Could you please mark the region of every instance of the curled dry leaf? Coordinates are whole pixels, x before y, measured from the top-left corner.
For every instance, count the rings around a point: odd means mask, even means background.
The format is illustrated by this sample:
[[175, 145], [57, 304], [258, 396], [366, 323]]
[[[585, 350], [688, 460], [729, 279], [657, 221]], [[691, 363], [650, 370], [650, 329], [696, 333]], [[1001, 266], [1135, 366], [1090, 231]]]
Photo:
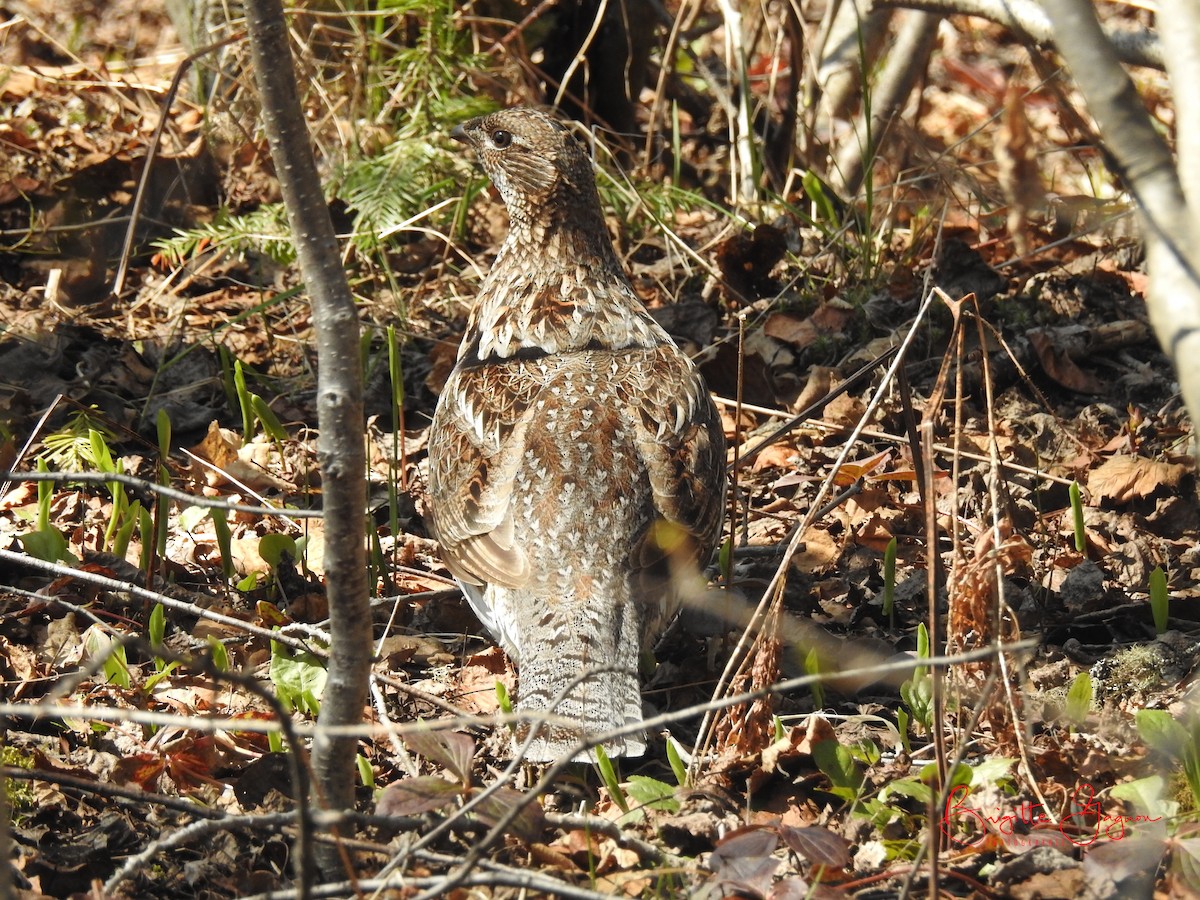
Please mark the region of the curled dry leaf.
[[507, 664], [505, 655], [499, 647], [493, 647], [481, 653], [472, 655], [459, 669], [450, 675], [454, 688], [454, 704], [466, 714], [491, 715], [498, 710], [496, 683], [502, 681], [510, 697], [515, 693], [516, 684], [515, 679]]
[[401, 817], [412, 816], [440, 809], [450, 804], [462, 791], [462, 786], [446, 780], [438, 776], [421, 776], [414, 778], [407, 778], [387, 786], [379, 797], [376, 806], [377, 815]]
[[452, 664], [456, 657], [447, 651], [443, 645], [435, 639], [421, 635], [411, 635], [397, 634], [385, 638], [382, 644], [380, 655], [387, 660], [388, 667], [393, 670], [407, 665], [440, 666]]
[[804, 826], [800, 827], [779, 825], [778, 831], [785, 844], [793, 851], [813, 864], [834, 868], [844, 868], [850, 865], [849, 843], [846, 839], [824, 827], [814, 826]]
[[834, 537], [828, 530], [821, 528], [810, 528], [805, 534], [802, 549], [792, 557], [792, 566], [797, 570], [808, 574], [827, 571], [839, 560], [843, 547], [843, 542]]
[[214, 419], [205, 438], [190, 450], [195, 455], [211, 463], [215, 470], [206, 468], [204, 478], [211, 487], [218, 487], [226, 483], [226, 475], [255, 490], [294, 490], [295, 486], [267, 472], [261, 465], [263, 452], [268, 451], [272, 444], [265, 441], [243, 445], [240, 435], [231, 430], [221, 428]]
[[1069, 350], [1063, 347], [1044, 331], [1036, 330], [1028, 333], [1028, 337], [1044, 372], [1058, 384], [1072, 391], [1088, 394], [1102, 394], [1105, 389], [1104, 384], [1093, 376], [1083, 371], [1071, 357]]
[[521, 806], [520, 811], [509, 825], [507, 831], [529, 845], [540, 838], [545, 826], [544, 812], [535, 800], [528, 800], [527, 796], [512, 788], [502, 787], [497, 789], [482, 800], [475, 808], [475, 813], [485, 824], [492, 826], [509, 813], [514, 807]]
[[1188, 465], [1162, 462], [1142, 457], [1127, 455], [1117, 455], [1110, 458], [1090, 472], [1087, 483], [1088, 491], [1094, 501], [1111, 501], [1115, 503], [1125, 503], [1149, 496], [1161, 488], [1170, 490], [1176, 488], [1189, 469]]
[[470, 784], [472, 763], [476, 747], [475, 742], [470, 736], [452, 731], [420, 730], [403, 736], [404, 744], [412, 751], [444, 767], [464, 785]]
[[753, 826], [733, 832], [720, 841], [717, 847], [710, 855], [708, 864], [713, 873], [712, 881], [724, 889], [748, 894], [752, 896], [766, 896], [770, 890], [774, 874], [781, 862], [772, 856], [779, 843], [779, 836], [772, 830]]

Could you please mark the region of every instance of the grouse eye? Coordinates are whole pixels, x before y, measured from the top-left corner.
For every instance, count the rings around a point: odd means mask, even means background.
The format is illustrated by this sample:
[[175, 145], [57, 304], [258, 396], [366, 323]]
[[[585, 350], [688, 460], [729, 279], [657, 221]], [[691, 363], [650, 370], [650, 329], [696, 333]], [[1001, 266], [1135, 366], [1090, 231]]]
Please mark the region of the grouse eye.
[[490, 136], [492, 144], [499, 149], [503, 149], [511, 145], [513, 137], [510, 131], [501, 129], [497, 129], [491, 132]]

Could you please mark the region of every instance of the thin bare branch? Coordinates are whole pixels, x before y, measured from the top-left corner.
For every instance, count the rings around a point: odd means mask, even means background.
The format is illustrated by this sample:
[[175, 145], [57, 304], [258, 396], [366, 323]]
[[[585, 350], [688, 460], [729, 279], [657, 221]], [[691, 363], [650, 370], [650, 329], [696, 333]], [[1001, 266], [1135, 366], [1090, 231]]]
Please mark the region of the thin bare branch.
[[[1043, 5], [1031, 0], [874, 0], [875, 7], [894, 7], [921, 10], [943, 16], [956, 15], [978, 16], [1008, 27], [1020, 36], [1039, 44], [1053, 44], [1055, 31]], [[1145, 30], [1112, 28], [1105, 33], [1121, 62], [1158, 69], [1164, 69], [1163, 50], [1157, 33]]]

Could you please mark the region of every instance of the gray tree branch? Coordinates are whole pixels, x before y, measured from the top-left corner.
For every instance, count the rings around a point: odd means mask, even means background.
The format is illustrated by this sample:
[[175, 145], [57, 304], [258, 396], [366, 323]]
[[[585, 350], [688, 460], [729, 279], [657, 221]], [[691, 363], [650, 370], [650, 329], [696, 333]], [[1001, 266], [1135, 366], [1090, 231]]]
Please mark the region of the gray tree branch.
[[[987, 19], [1010, 28], [1016, 34], [1036, 44], [1053, 44], [1055, 31], [1043, 5], [1033, 0], [873, 0], [875, 7], [899, 7], [922, 10], [943, 16], [956, 15], [969, 15]], [[1110, 29], [1106, 36], [1121, 62], [1159, 69], [1165, 68], [1162, 49], [1157, 33], [1143, 30]]]
[[853, 137], [846, 141], [838, 155], [832, 175], [843, 196], [853, 196], [861, 185], [866, 167], [872, 164], [871, 158], [894, 117], [901, 112], [919, 78], [924, 74], [937, 39], [938, 16], [910, 10], [900, 16], [895, 40], [870, 98], [869, 109], [864, 107], [857, 118]]
[[[340, 254], [304, 120], [280, 0], [248, 0], [246, 11], [265, 127], [296, 246], [301, 272], [311, 299], [318, 358], [318, 454], [322, 479], [325, 534], [326, 588], [329, 602], [331, 644], [327, 679], [319, 720], [320, 725], [358, 725], [367, 701], [371, 650], [371, 629], [364, 530], [366, 503], [365, 440], [358, 316], [340, 260]], [[332, 737], [319, 728], [313, 747], [313, 769], [320, 798], [331, 809], [353, 808], [357, 740], [351, 736]], [[316, 859], [326, 877], [341, 869], [337, 846], [321, 845]]]
[[1176, 145], [1182, 189], [1190, 210], [1193, 237], [1200, 237], [1200, 168], [1195, 164], [1200, 158], [1200, 93], [1193, 89], [1181, 89], [1186, 85], [1200, 85], [1200, 6], [1193, 0], [1160, 0], [1158, 21], [1169, 26], [1162, 29], [1162, 39], [1170, 81], [1175, 88], [1173, 97], [1176, 129]]
[[[1157, 133], [1112, 44], [1106, 39], [1089, 0], [1044, 0], [1044, 5], [1053, 24], [1059, 50], [1085, 98], [1109, 152], [1139, 206], [1144, 219], [1150, 280], [1147, 299], [1151, 322], [1162, 345], [1176, 368], [1183, 396], [1193, 422], [1200, 421], [1200, 250], [1195, 244], [1194, 215], [1189, 212], [1174, 159], [1166, 143]], [[1159, 19], [1163, 34], [1174, 28], [1187, 29], [1190, 36], [1180, 40], [1187, 47], [1196, 39], [1196, 13], [1178, 13], [1179, 20]], [[1180, 157], [1179, 170], [1187, 172], [1198, 164], [1196, 158]], [[1194, 152], [1194, 137], [1179, 149]], [[1189, 175], [1190, 189], [1195, 190], [1194, 176]], [[1177, 81], [1176, 101], [1183, 90]], [[1190, 73], [1194, 60], [1182, 70]]]

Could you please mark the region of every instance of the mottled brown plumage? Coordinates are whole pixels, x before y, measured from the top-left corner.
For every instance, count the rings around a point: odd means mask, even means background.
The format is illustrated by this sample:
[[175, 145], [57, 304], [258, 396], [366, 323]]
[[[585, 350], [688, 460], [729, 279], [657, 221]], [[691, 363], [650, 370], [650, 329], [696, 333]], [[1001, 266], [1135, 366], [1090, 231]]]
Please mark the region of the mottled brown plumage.
[[[678, 608], [682, 582], [695, 578], [697, 560], [706, 561], [720, 533], [724, 493], [724, 441], [716, 409], [695, 367], [640, 304], [617, 259], [603, 220], [590, 158], [568, 128], [537, 110], [517, 108], [470, 120], [453, 132], [473, 147], [506, 203], [512, 227], [478, 296], [454, 369], [439, 400], [430, 436], [430, 515], [444, 558], [478, 616], [518, 667], [517, 711], [547, 717], [526, 758], [552, 760], [575, 748], [579, 741], [643, 719], [637, 669], [640, 650], [654, 643]], [[632, 734], [604, 742], [609, 755], [639, 755], [646, 749], [642, 734]]]

